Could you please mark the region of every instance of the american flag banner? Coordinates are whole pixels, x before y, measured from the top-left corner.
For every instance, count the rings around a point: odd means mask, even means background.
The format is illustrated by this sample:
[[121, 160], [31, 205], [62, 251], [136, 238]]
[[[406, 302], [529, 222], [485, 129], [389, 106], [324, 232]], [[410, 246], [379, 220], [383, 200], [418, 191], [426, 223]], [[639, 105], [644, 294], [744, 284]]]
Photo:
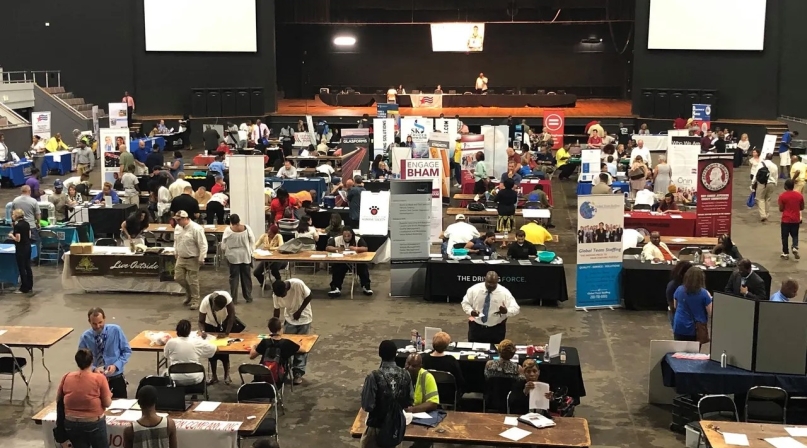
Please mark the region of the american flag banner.
[[436, 94], [411, 94], [410, 96], [413, 108], [442, 108], [442, 95]]

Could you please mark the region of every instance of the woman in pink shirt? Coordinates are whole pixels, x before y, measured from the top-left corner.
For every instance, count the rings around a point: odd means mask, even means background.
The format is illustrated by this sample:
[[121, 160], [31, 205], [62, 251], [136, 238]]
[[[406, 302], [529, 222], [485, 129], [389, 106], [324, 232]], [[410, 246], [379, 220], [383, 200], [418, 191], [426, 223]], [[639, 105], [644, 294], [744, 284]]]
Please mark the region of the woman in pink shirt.
[[[62, 407], [61, 402], [63, 402], [63, 417], [57, 409], [57, 433], [60, 427], [64, 430], [64, 438], [70, 441], [74, 448], [107, 448], [109, 443], [105, 415], [105, 409], [112, 403], [112, 395], [105, 374], [93, 371], [93, 356], [90, 350], [80, 348], [74, 357], [79, 370], [65, 374], [60, 383], [57, 395], [58, 408]], [[66, 440], [56, 440], [62, 443]]]

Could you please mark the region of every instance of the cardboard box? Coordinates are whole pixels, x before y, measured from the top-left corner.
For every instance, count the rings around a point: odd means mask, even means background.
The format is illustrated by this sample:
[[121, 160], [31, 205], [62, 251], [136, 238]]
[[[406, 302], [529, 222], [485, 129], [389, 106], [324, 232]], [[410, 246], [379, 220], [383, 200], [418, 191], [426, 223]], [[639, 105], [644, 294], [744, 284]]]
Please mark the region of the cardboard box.
[[93, 247], [94, 247], [93, 243], [73, 243], [70, 247], [71, 254], [82, 255], [89, 254], [93, 254]]

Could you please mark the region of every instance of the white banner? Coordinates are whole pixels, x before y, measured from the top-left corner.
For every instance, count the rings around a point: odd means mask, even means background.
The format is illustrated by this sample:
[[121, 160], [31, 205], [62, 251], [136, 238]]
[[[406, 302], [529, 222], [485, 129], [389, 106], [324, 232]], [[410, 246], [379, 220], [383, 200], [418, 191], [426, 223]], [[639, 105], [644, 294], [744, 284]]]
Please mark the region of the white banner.
[[500, 178], [501, 174], [507, 171], [508, 161], [508, 156], [506, 151], [509, 144], [509, 128], [506, 124], [496, 126], [482, 126], [481, 131], [484, 138], [484, 146], [485, 162], [490, 175]]
[[388, 233], [389, 225], [390, 191], [385, 191], [377, 192], [361, 191], [361, 206], [359, 224], [359, 232], [363, 235], [381, 235], [386, 236]]
[[594, 177], [599, 175], [601, 159], [601, 149], [586, 149], [582, 150], [581, 159], [581, 173], [579, 181], [593, 181]]
[[[299, 147], [307, 147], [311, 144], [314, 144], [310, 133], [304, 132], [294, 132], [294, 145], [292, 146]], [[317, 146], [316, 144], [313, 146]]]
[[413, 181], [397, 180], [390, 183], [391, 203], [390, 237], [392, 257], [390, 261], [390, 295], [394, 297], [405, 296], [423, 296], [430, 250], [429, 226], [432, 216], [432, 183], [428, 181]]
[[99, 145], [103, 160], [102, 177], [102, 182], [114, 182], [113, 174], [119, 172], [119, 159], [120, 153], [118, 149], [122, 143], [130, 151], [130, 134], [128, 128], [118, 129], [102, 128], [100, 131]]
[[648, 148], [652, 152], [662, 152], [667, 150], [668, 136], [666, 135], [646, 135], [634, 134], [631, 138], [636, 141], [642, 140], [644, 143], [644, 147]]
[[411, 102], [413, 108], [442, 108], [442, 94], [410, 94]]
[[578, 195], [577, 266], [577, 281], [576, 308], [607, 307], [619, 306], [620, 300], [619, 276], [622, 266], [622, 238], [624, 230], [624, 197], [620, 195]]
[[129, 127], [128, 121], [127, 108], [127, 103], [109, 103], [109, 128], [116, 128], [120, 129]]
[[449, 142], [451, 143], [452, 147], [450, 150], [450, 156], [453, 157], [453, 146], [459, 133], [459, 120], [453, 119], [438, 118], [434, 120], [435, 127], [434, 128], [435, 132], [440, 132], [448, 135]]
[[764, 160], [767, 154], [775, 152], [776, 146], [777, 136], [769, 134], [764, 137], [763, 145], [762, 146], [762, 150], [760, 154], [762, 160]]
[[691, 196], [697, 192], [698, 172], [698, 157], [700, 153], [700, 137], [681, 136], [670, 136], [667, 154], [668, 163], [670, 167], [672, 175], [671, 182], [678, 188], [678, 192], [687, 194]]
[[443, 164], [441, 159], [405, 159], [401, 161], [401, 178], [405, 180], [431, 180], [433, 188], [432, 191], [432, 216], [430, 224], [430, 235], [432, 243], [440, 240], [439, 236], [442, 232], [442, 197], [441, 193]]
[[316, 132], [316, 128], [314, 126], [313, 117], [310, 115], [306, 115], [306, 122], [311, 141], [316, 147], [319, 142], [318, 141], [318, 140]]
[[374, 139], [373, 146], [373, 157], [379, 154], [383, 154], [389, 146], [395, 142], [395, 119], [391, 118], [381, 119], [383, 118], [375, 118], [373, 121]]
[[412, 136], [414, 140], [421, 137], [425, 140], [427, 139], [428, 135], [434, 128], [434, 120], [431, 118], [426, 118], [418, 116], [408, 116], [400, 119], [400, 136], [401, 142], [406, 142], [408, 136]]
[[44, 144], [51, 137], [52, 125], [52, 116], [50, 111], [46, 111], [44, 112], [33, 112], [31, 121], [32, 129], [32, 136], [39, 136], [42, 140]]

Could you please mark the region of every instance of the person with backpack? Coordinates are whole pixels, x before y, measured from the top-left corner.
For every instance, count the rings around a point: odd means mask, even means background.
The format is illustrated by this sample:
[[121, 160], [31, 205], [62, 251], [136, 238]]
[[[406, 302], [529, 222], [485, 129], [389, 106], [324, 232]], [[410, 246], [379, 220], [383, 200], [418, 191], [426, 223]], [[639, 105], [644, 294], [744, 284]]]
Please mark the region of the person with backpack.
[[395, 360], [397, 353], [397, 348], [394, 342], [390, 340], [383, 340], [379, 347], [379, 355], [381, 359], [381, 364], [378, 369], [367, 375], [362, 389], [361, 402], [362, 409], [368, 413], [365, 431], [361, 438], [361, 448], [385, 448], [399, 446], [402, 442], [405, 434], [406, 424], [403, 410], [413, 405], [414, 401], [414, 391], [410, 374], [404, 369], [396, 365]]
[[774, 153], [768, 153], [765, 158], [760, 164], [754, 180], [753, 189], [756, 193], [756, 201], [761, 222], [767, 222], [768, 216], [769, 203], [777, 184], [778, 174], [778, 168], [772, 160]]
[[268, 322], [268, 327], [271, 337], [262, 339], [260, 342], [251, 348], [249, 358], [254, 359], [260, 357], [260, 364], [266, 367], [272, 373], [272, 378], [264, 378], [265, 381], [274, 384], [281, 384], [287, 373], [286, 367], [290, 358], [295, 355], [300, 348], [298, 344], [291, 340], [282, 338], [282, 325], [280, 319], [276, 317], [272, 317]]
[[[281, 280], [276, 281], [272, 284], [274, 308], [274, 318], [280, 318], [280, 310], [284, 307], [285, 333], [304, 335], [309, 333], [313, 317], [311, 305], [311, 291], [302, 280], [291, 278], [285, 281]], [[305, 371], [307, 359], [307, 354], [294, 355], [292, 367], [293, 371], [293, 384], [297, 385], [301, 384]]]

